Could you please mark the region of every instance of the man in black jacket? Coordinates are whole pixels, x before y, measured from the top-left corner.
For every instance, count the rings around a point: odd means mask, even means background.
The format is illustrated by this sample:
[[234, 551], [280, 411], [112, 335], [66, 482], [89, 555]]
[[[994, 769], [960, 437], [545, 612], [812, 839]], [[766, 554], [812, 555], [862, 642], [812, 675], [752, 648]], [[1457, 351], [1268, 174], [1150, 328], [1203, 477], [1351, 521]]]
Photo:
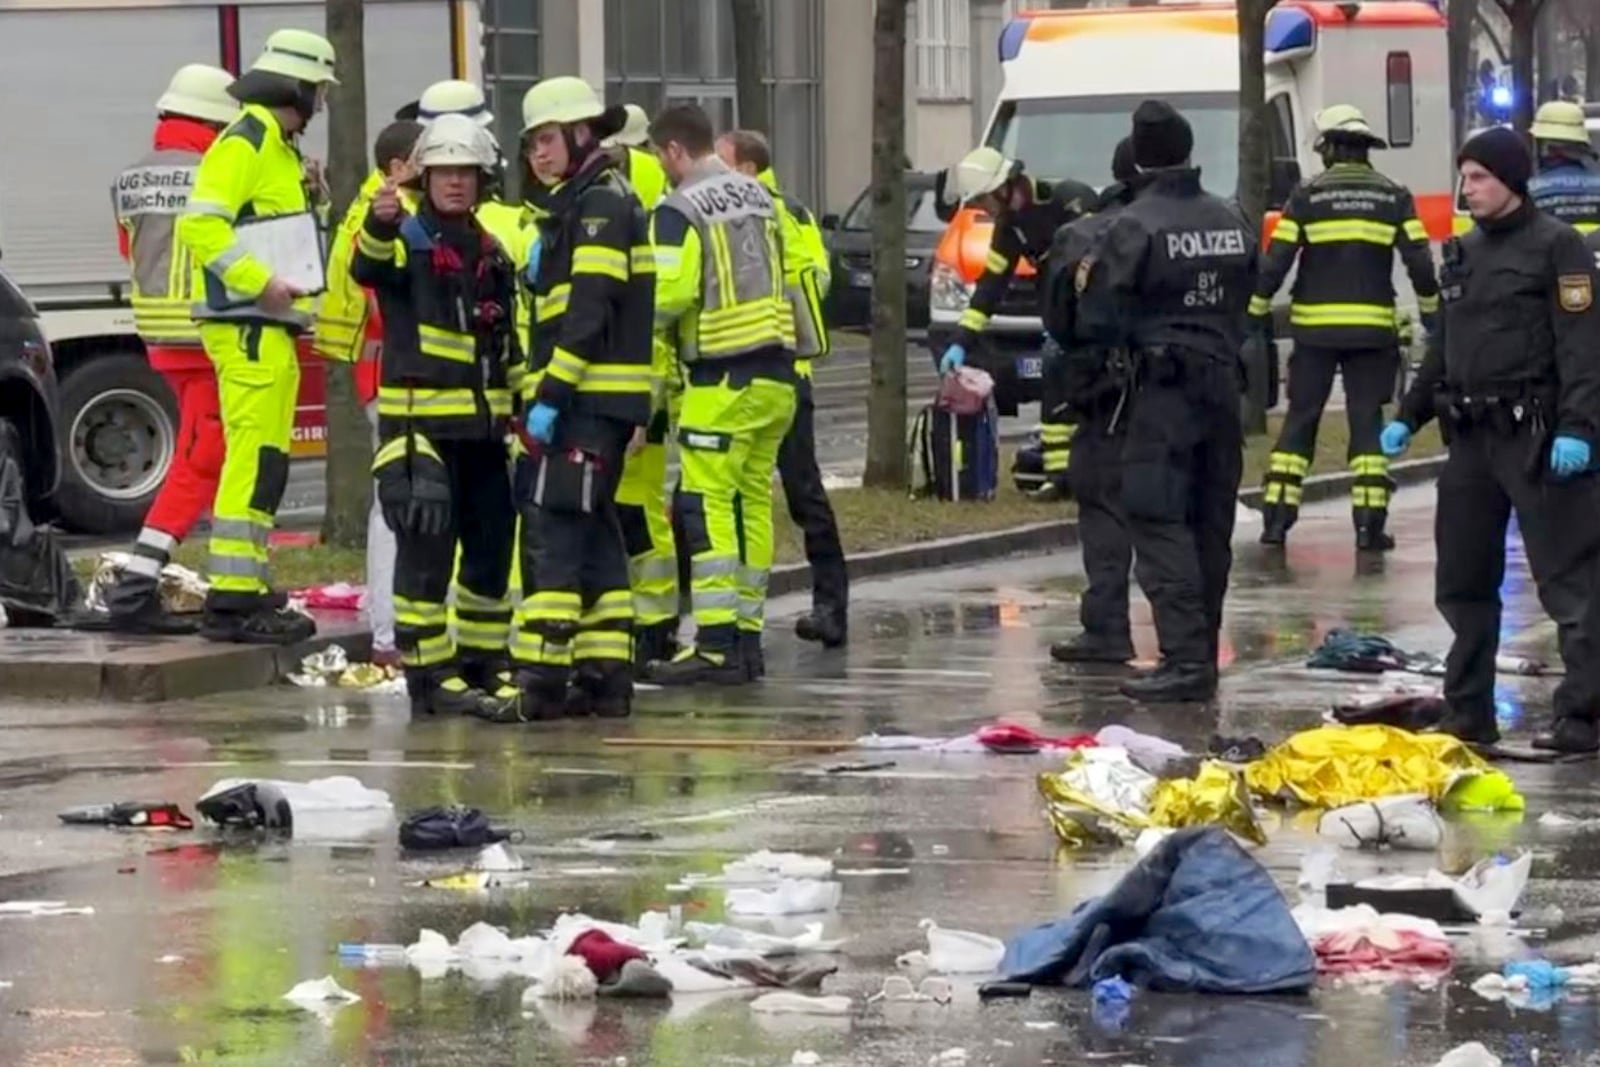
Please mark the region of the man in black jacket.
[[1595, 306], [1596, 258], [1573, 228], [1540, 212], [1528, 198], [1533, 162], [1519, 134], [1497, 127], [1468, 140], [1457, 158], [1464, 190], [1476, 227], [1446, 245], [1442, 278], [1443, 320], [1420, 373], [1381, 438], [1386, 455], [1399, 455], [1417, 430], [1437, 416], [1450, 446], [1447, 462], [1438, 482], [1435, 603], [1455, 634], [1448, 659], [1443, 693], [1449, 708], [1440, 728], [1466, 741], [1490, 746], [1499, 740], [1493, 696], [1508, 518], [1514, 509], [1541, 602], [1558, 626], [1560, 649], [1567, 672], [1555, 694], [1553, 728], [1533, 744], [1563, 753], [1600, 750], [1596, 716], [1600, 708], [1600, 605], [1592, 597], [1600, 555], [1600, 486], [1589, 472], [1600, 425], [1600, 309]]

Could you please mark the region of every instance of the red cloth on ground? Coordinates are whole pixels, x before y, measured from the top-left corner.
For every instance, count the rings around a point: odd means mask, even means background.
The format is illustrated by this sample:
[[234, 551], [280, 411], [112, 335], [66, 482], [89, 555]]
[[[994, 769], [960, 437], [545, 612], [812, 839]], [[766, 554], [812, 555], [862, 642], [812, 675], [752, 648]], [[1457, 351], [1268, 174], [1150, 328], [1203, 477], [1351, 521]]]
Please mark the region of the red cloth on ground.
[[1042, 735], [1033, 730], [1013, 723], [999, 722], [979, 729], [976, 733], [976, 739], [989, 750], [1001, 754], [1034, 752], [1044, 749], [1073, 749], [1097, 746], [1095, 735], [1076, 735], [1064, 738], [1053, 738]]
[[604, 983], [610, 981], [627, 961], [634, 959], [646, 959], [646, 954], [636, 947], [617, 941], [600, 929], [592, 929], [576, 938], [568, 949], [567, 954], [577, 956], [584, 960], [598, 982]]
[[172, 461], [165, 480], [145, 518], [145, 525], [166, 533], [180, 541], [186, 538], [196, 521], [209, 510], [214, 502], [225, 453], [217, 385], [210, 363], [206, 360], [204, 370], [162, 370], [179, 403], [179, 423]]
[[1319, 973], [1344, 974], [1375, 970], [1391, 972], [1430, 974], [1448, 970], [1453, 962], [1453, 951], [1449, 943], [1425, 936], [1415, 931], [1348, 930], [1322, 935], [1311, 944], [1317, 958]]

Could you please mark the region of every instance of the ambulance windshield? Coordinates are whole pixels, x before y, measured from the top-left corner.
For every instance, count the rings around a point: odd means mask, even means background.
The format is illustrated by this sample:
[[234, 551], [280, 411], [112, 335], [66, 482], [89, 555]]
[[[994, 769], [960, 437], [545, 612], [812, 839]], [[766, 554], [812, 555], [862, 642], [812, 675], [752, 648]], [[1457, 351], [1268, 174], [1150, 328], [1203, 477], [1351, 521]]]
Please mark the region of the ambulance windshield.
[[[1111, 158], [1117, 143], [1131, 132], [1131, 114], [1147, 94], [1131, 95], [1065, 97], [1003, 101], [986, 142], [1010, 157], [1024, 160], [1029, 174], [1046, 179], [1076, 179], [1100, 188], [1111, 183]], [[1236, 93], [1175, 93], [1164, 97], [1188, 119], [1195, 134], [1194, 162], [1202, 169], [1202, 185], [1213, 194], [1230, 198], [1236, 193], [1238, 121]]]

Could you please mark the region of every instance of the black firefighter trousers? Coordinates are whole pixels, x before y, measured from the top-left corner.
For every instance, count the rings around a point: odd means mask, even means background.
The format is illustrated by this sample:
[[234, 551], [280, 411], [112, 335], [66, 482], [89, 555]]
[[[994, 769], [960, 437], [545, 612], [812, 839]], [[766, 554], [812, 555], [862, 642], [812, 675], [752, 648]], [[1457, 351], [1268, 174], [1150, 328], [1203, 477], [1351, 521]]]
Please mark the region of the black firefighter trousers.
[[795, 419], [780, 448], [778, 459], [778, 469], [791, 518], [803, 531], [805, 552], [813, 575], [813, 611], [818, 616], [832, 616], [844, 621], [848, 602], [848, 573], [835, 517], [824, 486], [817, 458], [814, 425], [815, 410], [811, 379], [803, 378], [799, 381]]
[[1164, 354], [1142, 361], [1132, 401], [1123, 459], [1121, 498], [1128, 519], [1136, 555], [1135, 575], [1152, 607], [1163, 662], [1215, 669], [1222, 611], [1232, 559], [1231, 544], [1242, 464], [1242, 429], [1239, 406], [1238, 367], [1193, 355]]
[[1437, 484], [1435, 604], [1455, 635], [1446, 664], [1444, 696], [1454, 716], [1487, 724], [1494, 722], [1493, 694], [1502, 609], [1500, 593], [1505, 569], [1505, 538], [1510, 515], [1514, 510], [1541, 605], [1558, 627], [1559, 650], [1567, 673], [1554, 693], [1555, 716], [1594, 719], [1600, 688], [1600, 606], [1592, 595], [1600, 562], [1600, 480], [1592, 473], [1557, 482], [1546, 472], [1547, 439], [1528, 431], [1503, 434], [1484, 428], [1456, 434], [1450, 443], [1447, 461]]

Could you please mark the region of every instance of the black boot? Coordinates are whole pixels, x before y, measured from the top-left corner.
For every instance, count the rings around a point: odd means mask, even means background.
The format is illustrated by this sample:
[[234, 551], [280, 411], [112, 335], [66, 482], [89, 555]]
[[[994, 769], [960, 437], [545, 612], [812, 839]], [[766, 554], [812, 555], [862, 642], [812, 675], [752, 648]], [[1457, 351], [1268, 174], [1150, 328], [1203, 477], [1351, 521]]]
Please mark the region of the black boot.
[[651, 663], [672, 661], [677, 651], [677, 634], [679, 623], [676, 618], [636, 628], [634, 632], [634, 667], [637, 675], [643, 677]]
[[316, 624], [309, 616], [284, 608], [274, 608], [265, 605], [241, 612], [219, 611], [208, 606], [203, 615], [200, 631], [203, 637], [214, 642], [262, 645], [291, 646], [310, 640], [316, 633]]
[[1164, 661], [1157, 668], [1124, 681], [1119, 688], [1124, 695], [1145, 702], [1203, 702], [1213, 698], [1217, 688], [1217, 673], [1215, 667], [1207, 664]]
[[166, 611], [157, 598], [152, 597], [137, 608], [114, 611], [108, 616], [108, 629], [113, 632], [132, 635], [152, 635], [167, 636], [190, 635], [200, 631], [200, 622], [195, 616], [174, 614]]
[[1356, 536], [1356, 546], [1358, 551], [1387, 551], [1395, 548], [1395, 540], [1385, 530], [1388, 509], [1376, 508], [1357, 508], [1353, 511]]
[[747, 681], [757, 681], [765, 677], [764, 652], [761, 633], [741, 631], [739, 635], [739, 652]]
[[483, 691], [472, 686], [453, 668], [447, 671], [436, 671], [430, 676], [426, 704], [428, 714], [453, 717], [468, 716], [500, 722], [516, 721], [516, 705], [495, 700]]
[[1284, 504], [1266, 504], [1263, 509], [1264, 526], [1258, 542], [1264, 545], [1281, 546], [1286, 543], [1287, 535], [1296, 517], [1295, 510]]
[[728, 685], [745, 684], [749, 679], [739, 645], [726, 649], [719, 649], [691, 647], [683, 649], [671, 660], [652, 664], [648, 672], [648, 680], [660, 685], [671, 687], [701, 684]]
[[520, 696], [518, 719], [522, 722], [546, 722], [559, 720], [567, 715], [568, 687], [565, 678], [555, 679], [536, 669], [519, 671], [516, 678]]
[[838, 648], [846, 643], [848, 632], [847, 616], [845, 610], [828, 607], [819, 607], [798, 619], [795, 628], [797, 636], [806, 641], [820, 643], [827, 648]]
[[1500, 735], [1492, 706], [1481, 710], [1474, 710], [1452, 706], [1447, 708], [1437, 725], [1430, 732], [1448, 734], [1469, 745], [1490, 746], [1499, 743]]
[[[628, 665], [611, 661], [597, 662], [591, 661], [580, 667], [575, 675], [573, 689], [583, 693], [583, 711], [585, 715], [610, 719], [626, 718], [630, 715], [633, 692], [633, 677]], [[573, 707], [570, 698], [567, 706]]]
[[1064, 663], [1093, 663], [1124, 664], [1134, 658], [1135, 652], [1128, 638], [1112, 639], [1085, 632], [1067, 640], [1053, 644], [1050, 648], [1050, 655], [1053, 660]]
[[1566, 716], [1556, 719], [1550, 730], [1537, 734], [1531, 742], [1532, 748], [1564, 754], [1584, 754], [1600, 751], [1600, 726], [1593, 720]]

